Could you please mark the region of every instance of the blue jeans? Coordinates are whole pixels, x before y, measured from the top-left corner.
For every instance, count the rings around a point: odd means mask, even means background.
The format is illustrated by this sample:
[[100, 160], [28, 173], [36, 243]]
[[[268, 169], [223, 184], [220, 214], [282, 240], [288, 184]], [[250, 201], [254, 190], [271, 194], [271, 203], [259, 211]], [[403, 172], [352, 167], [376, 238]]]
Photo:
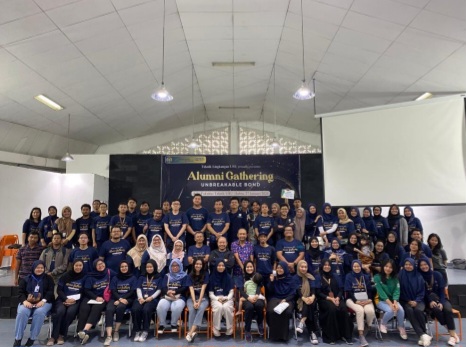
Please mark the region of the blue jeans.
[[194, 309], [193, 304], [192, 298], [188, 298], [187, 302], [187, 306], [189, 310], [189, 318], [188, 316], [189, 330], [194, 325], [198, 327], [202, 324], [202, 321], [203, 315], [207, 307], [209, 306], [209, 302], [206, 298], [202, 298], [200, 305], [198, 309]]
[[[385, 325], [393, 318], [395, 314], [389, 305], [384, 301], [380, 301], [377, 305], [377, 308], [383, 311], [384, 313], [381, 323]], [[405, 313], [403, 307], [398, 303], [397, 302], [398, 310], [396, 316], [397, 321], [398, 323], [398, 327], [404, 328], [404, 319]]]
[[185, 306], [185, 301], [181, 299], [178, 299], [174, 301], [170, 301], [163, 298], [159, 302], [157, 308], [157, 315], [159, 319], [160, 326], [166, 326], [166, 320], [167, 312], [171, 309], [171, 326], [177, 326], [178, 321]]
[[32, 317], [32, 322], [30, 332], [30, 340], [36, 340], [39, 334], [45, 318], [48, 313], [52, 307], [52, 303], [45, 303], [42, 307], [29, 309], [22, 304], [18, 305], [16, 321], [15, 322], [15, 340], [21, 340], [27, 325], [29, 317], [33, 316]]

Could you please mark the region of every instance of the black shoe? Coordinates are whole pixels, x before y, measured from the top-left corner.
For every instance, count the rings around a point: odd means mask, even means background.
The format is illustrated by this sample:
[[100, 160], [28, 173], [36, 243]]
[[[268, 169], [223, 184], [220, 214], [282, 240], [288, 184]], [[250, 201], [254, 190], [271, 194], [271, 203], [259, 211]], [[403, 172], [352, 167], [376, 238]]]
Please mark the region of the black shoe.
[[34, 345], [34, 340], [32, 340], [29, 338], [26, 343], [25, 346], [26, 347], [30, 347]]
[[22, 339], [18, 340], [15, 339], [13, 346], [13, 347], [17, 347], [21, 346], [21, 340]]

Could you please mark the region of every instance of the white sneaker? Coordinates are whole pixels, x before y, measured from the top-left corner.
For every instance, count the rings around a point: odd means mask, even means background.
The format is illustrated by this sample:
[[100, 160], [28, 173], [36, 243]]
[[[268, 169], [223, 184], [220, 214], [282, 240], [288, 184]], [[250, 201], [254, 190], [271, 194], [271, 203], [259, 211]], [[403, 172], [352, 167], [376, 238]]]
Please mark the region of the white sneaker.
[[382, 333], [386, 334], [387, 332], [387, 328], [385, 324], [380, 323], [380, 327], [379, 328], [381, 333]]
[[316, 334], [313, 332], [311, 332], [310, 340], [311, 344], [316, 345], [318, 344], [318, 340]]
[[139, 339], [141, 335], [141, 332], [137, 332], [133, 340], [135, 342], [139, 342]]
[[213, 329], [213, 334], [215, 337], [219, 337], [221, 335], [219, 330], [218, 330], [214, 328]]
[[302, 334], [304, 330], [304, 323], [301, 321], [300, 321], [297, 326], [296, 329], [296, 331], [300, 334]]
[[448, 341], [448, 345], [451, 346], [455, 346], [456, 342], [456, 338], [454, 337], [450, 337]]
[[111, 342], [112, 342], [112, 338], [111, 336], [107, 336], [104, 342], [104, 346], [110, 346]]
[[143, 331], [140, 336], [139, 341], [139, 342], [143, 342], [146, 341], [147, 337], [148, 337], [148, 333], [147, 331]]
[[423, 334], [421, 337], [422, 343], [423, 341], [423, 346], [426, 347], [430, 346], [432, 338], [432, 337], [426, 334]]
[[188, 334], [187, 332], [186, 339], [189, 343], [190, 342], [192, 341], [192, 338], [189, 332]]
[[233, 328], [228, 328], [230, 329], [227, 329], [225, 334], [228, 336], [231, 336], [233, 333]]

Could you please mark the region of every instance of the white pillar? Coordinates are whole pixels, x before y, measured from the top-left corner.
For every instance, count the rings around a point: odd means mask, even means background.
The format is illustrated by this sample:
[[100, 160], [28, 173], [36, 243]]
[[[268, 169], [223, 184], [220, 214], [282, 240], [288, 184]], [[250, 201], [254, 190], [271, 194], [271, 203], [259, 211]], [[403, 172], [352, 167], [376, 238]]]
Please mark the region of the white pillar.
[[230, 124], [230, 153], [228, 154], [239, 154], [239, 125], [237, 121], [231, 121]]

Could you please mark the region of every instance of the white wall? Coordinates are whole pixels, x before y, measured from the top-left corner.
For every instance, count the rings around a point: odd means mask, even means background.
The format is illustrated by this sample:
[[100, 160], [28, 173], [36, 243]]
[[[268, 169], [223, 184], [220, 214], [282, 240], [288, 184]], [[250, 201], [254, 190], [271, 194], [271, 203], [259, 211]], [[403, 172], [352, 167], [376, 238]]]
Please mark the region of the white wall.
[[109, 178], [109, 154], [84, 155], [74, 154], [73, 155], [74, 160], [66, 163], [66, 173], [89, 173], [97, 175], [104, 177]]

